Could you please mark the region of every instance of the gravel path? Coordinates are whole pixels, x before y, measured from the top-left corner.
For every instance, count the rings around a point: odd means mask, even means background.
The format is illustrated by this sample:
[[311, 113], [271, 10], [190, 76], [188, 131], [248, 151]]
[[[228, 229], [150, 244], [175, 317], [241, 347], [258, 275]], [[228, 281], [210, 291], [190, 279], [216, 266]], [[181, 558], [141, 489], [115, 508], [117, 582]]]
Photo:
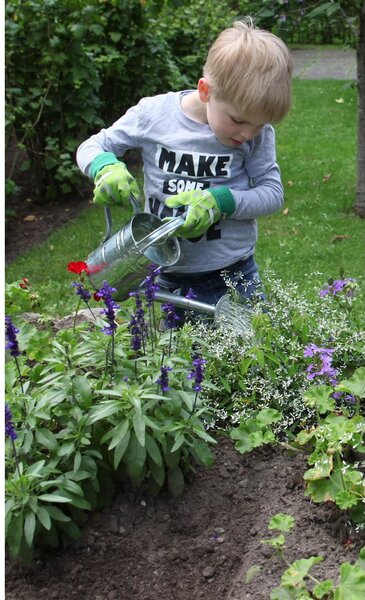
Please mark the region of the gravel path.
[[354, 49], [333, 49], [329, 50], [303, 49], [293, 49], [292, 54], [294, 62], [294, 77], [301, 79], [328, 79], [351, 80], [356, 78], [356, 53]]

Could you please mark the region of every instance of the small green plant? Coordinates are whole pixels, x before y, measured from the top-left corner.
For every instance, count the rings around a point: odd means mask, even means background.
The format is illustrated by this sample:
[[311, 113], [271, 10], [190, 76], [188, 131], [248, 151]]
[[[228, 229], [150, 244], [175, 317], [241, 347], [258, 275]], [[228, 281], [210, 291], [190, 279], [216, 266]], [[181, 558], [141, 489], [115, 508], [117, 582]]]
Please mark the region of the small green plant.
[[[361, 412], [361, 403], [365, 396], [365, 367], [356, 370], [350, 378], [332, 386], [320, 385], [315, 385], [308, 389], [303, 400], [310, 406], [314, 408], [318, 416], [318, 421], [317, 425], [298, 434], [296, 440], [300, 445], [310, 448], [309, 463], [312, 467], [305, 472], [306, 489], [305, 493], [315, 502], [333, 501], [343, 510], [349, 510], [352, 519], [359, 523], [364, 523], [365, 482], [360, 460], [365, 454], [364, 438], [365, 434], [365, 422]], [[358, 457], [358, 462], [354, 461], [354, 457]]]
[[[329, 579], [321, 581], [310, 573], [311, 569], [324, 559], [320, 556], [312, 556], [308, 558], [298, 559], [290, 563], [285, 554], [286, 535], [293, 529], [295, 522], [293, 516], [283, 513], [277, 513], [269, 522], [268, 529], [280, 532], [276, 537], [262, 540], [262, 543], [270, 545], [274, 548], [275, 553], [287, 567], [281, 577], [280, 585], [271, 591], [270, 600], [303, 600], [307, 599], [326, 600], [361, 600], [365, 593], [365, 548], [361, 549], [358, 560], [353, 565], [347, 562], [341, 564], [338, 585], [334, 584], [333, 580]], [[261, 567], [256, 565], [246, 574], [246, 582], [261, 571]]]

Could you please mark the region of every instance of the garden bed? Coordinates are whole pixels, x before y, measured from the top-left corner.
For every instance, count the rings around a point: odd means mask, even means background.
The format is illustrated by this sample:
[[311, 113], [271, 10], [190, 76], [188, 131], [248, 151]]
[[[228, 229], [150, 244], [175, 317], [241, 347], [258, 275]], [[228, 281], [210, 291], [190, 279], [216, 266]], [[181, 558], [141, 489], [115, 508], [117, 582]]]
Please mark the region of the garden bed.
[[[360, 537], [347, 527], [345, 519], [332, 503], [314, 504], [305, 498], [302, 476], [306, 467], [305, 456], [278, 448], [266, 447], [245, 455], [238, 454], [229, 440], [221, 438], [214, 450], [216, 464], [210, 469], [200, 468], [187, 485], [183, 496], [177, 499], [163, 495], [152, 499], [126, 488], [119, 489], [111, 506], [98, 513], [93, 513], [85, 527], [81, 544], [73, 544], [62, 551], [41, 553], [32, 567], [22, 567], [13, 562], [6, 567], [6, 600], [78, 599], [83, 600], [193, 600], [197, 599], [214, 600], [268, 600], [271, 591], [279, 582], [285, 566], [273, 553], [272, 547], [262, 543], [262, 539], [272, 537], [267, 528], [268, 522], [278, 512], [288, 513], [295, 518], [295, 527], [287, 536], [287, 556], [289, 561], [317, 555], [325, 559], [311, 571], [321, 579], [332, 578], [337, 581], [340, 564], [345, 561], [353, 562], [364, 544], [364, 533]], [[250, 582], [245, 583], [246, 573], [257, 564], [263, 568]]]

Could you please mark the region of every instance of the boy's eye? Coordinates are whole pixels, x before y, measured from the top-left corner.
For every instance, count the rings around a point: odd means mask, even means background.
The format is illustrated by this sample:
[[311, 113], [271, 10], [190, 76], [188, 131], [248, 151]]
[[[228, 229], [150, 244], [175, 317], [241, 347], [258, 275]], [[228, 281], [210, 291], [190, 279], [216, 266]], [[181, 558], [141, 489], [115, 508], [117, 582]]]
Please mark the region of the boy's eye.
[[242, 125], [246, 123], [245, 122], [240, 120], [238, 120], [233, 117], [231, 117], [232, 122], [236, 123], [234, 124], [238, 124]]

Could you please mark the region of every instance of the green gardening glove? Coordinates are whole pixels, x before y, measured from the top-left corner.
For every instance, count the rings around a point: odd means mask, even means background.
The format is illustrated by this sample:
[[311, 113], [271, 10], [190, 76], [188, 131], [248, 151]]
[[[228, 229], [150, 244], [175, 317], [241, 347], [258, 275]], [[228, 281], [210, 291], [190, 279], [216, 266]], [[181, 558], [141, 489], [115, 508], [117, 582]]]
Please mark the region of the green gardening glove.
[[184, 214], [185, 220], [184, 224], [177, 230], [177, 234], [183, 237], [192, 238], [202, 235], [209, 227], [220, 219], [221, 215], [226, 216], [231, 216], [235, 211], [236, 207], [234, 197], [227, 187], [222, 186], [208, 190], [197, 190], [184, 192], [168, 198], [164, 201], [167, 207], [174, 208], [185, 206], [186, 210]]
[[138, 198], [140, 194], [137, 182], [129, 172], [123, 162], [119, 161], [113, 153], [105, 152], [95, 158], [91, 164], [90, 169], [90, 174], [94, 179], [95, 184], [93, 198], [94, 203], [101, 206], [105, 206], [113, 204], [126, 204], [130, 199], [131, 194]]

